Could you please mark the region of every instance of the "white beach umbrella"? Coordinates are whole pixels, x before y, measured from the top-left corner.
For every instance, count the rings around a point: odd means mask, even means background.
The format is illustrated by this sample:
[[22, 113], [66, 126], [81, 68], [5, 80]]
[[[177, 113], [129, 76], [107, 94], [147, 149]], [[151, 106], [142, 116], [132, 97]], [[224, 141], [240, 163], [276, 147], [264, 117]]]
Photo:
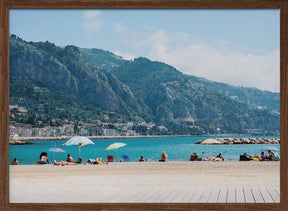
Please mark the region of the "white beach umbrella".
[[204, 140], [199, 144], [204, 145], [209, 145], [220, 144], [221, 142], [215, 139], [206, 139]]
[[119, 162], [119, 158], [118, 151], [117, 149], [126, 145], [125, 143], [114, 143], [110, 145], [104, 150], [111, 150], [116, 149], [118, 160]]
[[81, 152], [80, 148], [85, 145], [90, 144], [94, 144], [91, 140], [86, 137], [82, 136], [76, 136], [70, 139], [62, 145], [68, 146], [77, 145], [79, 146], [79, 159], [81, 156]]
[[211, 156], [211, 146], [210, 145], [214, 145], [222, 143], [221, 142], [215, 139], [209, 138], [211, 139], [206, 139], [201, 142], [200, 144], [203, 145], [209, 145], [209, 149], [209, 150]]

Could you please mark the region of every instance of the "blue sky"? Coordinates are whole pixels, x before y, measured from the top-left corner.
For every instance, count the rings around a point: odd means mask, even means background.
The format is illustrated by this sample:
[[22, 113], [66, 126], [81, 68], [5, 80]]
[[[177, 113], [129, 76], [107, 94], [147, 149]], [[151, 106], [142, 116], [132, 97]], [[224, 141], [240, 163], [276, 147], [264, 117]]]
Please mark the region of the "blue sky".
[[111, 51], [127, 59], [131, 59], [141, 56], [154, 60], [161, 61], [174, 66], [179, 70], [187, 74], [203, 77], [213, 80], [240, 86], [256, 87], [260, 89], [279, 92], [280, 84], [280, 11], [275, 9], [239, 10], [215, 10], [183, 9], [179, 10], [171, 9], [146, 9], [135, 9], [131, 10], [117, 9], [86, 10], [34, 9], [11, 9], [10, 14], [10, 34], [15, 34], [27, 41], [47, 41], [52, 42], [59, 46], [74, 45], [84, 48], [98, 48]]

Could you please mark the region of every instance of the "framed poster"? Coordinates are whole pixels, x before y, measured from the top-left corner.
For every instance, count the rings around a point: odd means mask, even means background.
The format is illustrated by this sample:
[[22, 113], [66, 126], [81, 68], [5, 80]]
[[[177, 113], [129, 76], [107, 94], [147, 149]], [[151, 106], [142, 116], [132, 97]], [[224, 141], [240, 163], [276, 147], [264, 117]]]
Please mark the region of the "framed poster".
[[[46, 209], [183, 209], [264, 209], [279, 210], [288, 206], [285, 200], [286, 174], [286, 92], [287, 22], [287, 7], [285, 3], [258, 1], [217, 2], [208, 0], [199, 2], [123, 1], [106, 2], [102, 1], [87, 2], [83, 1], [43, 1], [32, 3], [28, 1], [1, 1], [2, 20], [1, 43], [2, 48], [1, 91], [1, 125], [2, 155], [1, 161], [4, 174], [1, 179], [3, 208]], [[281, 155], [281, 162], [238, 162], [240, 153], [260, 154], [265, 145], [245, 145], [232, 149], [235, 145], [195, 145], [198, 140], [213, 138], [217, 139], [225, 133], [237, 133], [236, 141], [240, 141], [242, 132], [281, 137], [281, 144], [277, 142], [273, 152]], [[235, 105], [237, 94], [227, 94], [234, 86], [255, 87], [260, 90], [268, 90], [277, 97], [281, 109], [265, 108], [261, 105], [254, 105], [253, 111], [239, 103]], [[63, 145], [67, 138], [75, 135], [90, 136], [95, 145], [69, 147]], [[83, 164], [90, 159], [103, 158], [105, 165], [78, 164], [70, 165], [65, 161], [67, 152], [72, 154], [76, 162], [81, 157]], [[66, 153], [48, 152], [50, 162], [58, 165], [34, 165], [41, 151], [46, 151], [53, 147]], [[189, 162], [190, 156], [195, 151], [203, 160], [222, 152], [225, 162]], [[19, 149], [9, 145], [8, 138], [25, 139], [38, 145]], [[257, 114], [271, 124], [260, 129], [249, 124], [247, 115], [255, 118], [254, 126], [259, 120]], [[125, 142], [125, 146], [109, 151], [105, 149], [114, 142]], [[159, 162], [162, 151], [168, 153], [168, 162]], [[242, 124], [233, 128], [232, 113]], [[113, 155], [115, 160], [125, 162], [106, 162], [107, 155]], [[17, 156], [20, 166], [10, 165]], [[224, 89], [223, 93], [214, 94], [213, 89]], [[186, 125], [180, 134], [176, 125]], [[123, 134], [132, 134], [132, 138], [123, 139]], [[147, 162], [137, 162], [143, 154]], [[122, 129], [132, 123], [130, 129]], [[193, 100], [181, 101], [185, 97]], [[220, 88], [221, 84], [212, 81], [226, 83]], [[78, 111], [79, 106], [86, 111]], [[215, 106], [209, 105], [212, 100]], [[147, 117], [151, 112], [154, 116]], [[203, 109], [190, 109], [194, 107]]]

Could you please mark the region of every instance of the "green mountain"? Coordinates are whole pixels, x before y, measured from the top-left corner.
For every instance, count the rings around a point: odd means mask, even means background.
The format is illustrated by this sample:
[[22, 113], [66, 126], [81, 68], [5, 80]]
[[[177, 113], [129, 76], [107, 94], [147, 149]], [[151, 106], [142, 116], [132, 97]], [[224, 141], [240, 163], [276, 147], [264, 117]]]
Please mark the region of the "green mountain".
[[[106, 114], [112, 115], [115, 121], [139, 121], [154, 122], [158, 125], [163, 125], [167, 127], [170, 134], [191, 134], [214, 133], [220, 132], [225, 133], [243, 133], [245, 129], [260, 129], [273, 132], [280, 129], [279, 105], [279, 93], [265, 92], [255, 89], [231, 86], [184, 74], [173, 67], [164, 63], [152, 61], [146, 58], [139, 58], [132, 61], [127, 61], [110, 52], [97, 49], [81, 49], [74, 46], [58, 47], [48, 42], [27, 42], [11, 34], [9, 41], [10, 89], [10, 105], [24, 106], [29, 111], [22, 122], [33, 121], [38, 118], [42, 118], [48, 124], [53, 119], [58, 119], [58, 124], [62, 125], [61, 119], [91, 122], [96, 119], [101, 119]], [[15, 112], [9, 119], [16, 121], [21, 121]]]
[[[209, 86], [202, 83], [202, 79], [195, 77], [183, 74], [171, 66], [160, 62], [153, 62], [145, 58], [139, 58], [124, 64], [113, 70], [113, 73], [124, 83], [128, 85], [138, 100], [146, 104], [151, 110], [154, 120], [163, 124], [168, 123], [176, 123], [186, 118], [193, 118], [195, 125], [212, 133], [216, 133], [218, 127], [223, 132], [232, 132], [239, 133], [248, 128], [261, 128], [267, 130], [277, 130], [279, 127], [279, 116], [271, 113], [268, 109], [252, 109], [247, 104], [232, 99], [228, 96], [222, 94], [219, 90], [215, 91], [209, 83]], [[261, 122], [263, 119], [264, 123]]]
[[81, 98], [105, 110], [112, 111], [125, 114], [129, 114], [138, 111], [137, 103], [135, 98], [129, 87], [119, 81], [114, 75], [100, 69], [89, 62], [82, 54], [78, 48], [74, 46], [67, 46], [64, 48], [60, 48], [48, 42], [30, 43], [10, 37], [9, 44], [10, 55], [9, 53], [10, 76], [20, 77], [24, 78], [31, 79], [45, 87], [54, 90], [59, 90], [65, 94], [71, 94]]
[[197, 80], [209, 88], [215, 90], [219, 93], [237, 101], [242, 102], [248, 105], [252, 108], [260, 107], [264, 107], [268, 109], [269, 110], [274, 110], [278, 112], [280, 112], [280, 95], [279, 93], [275, 93], [268, 91], [262, 91], [258, 89], [254, 88], [240, 87], [229, 85], [222, 83], [216, 82], [201, 78]]
[[80, 50], [83, 55], [93, 64], [97, 67], [101, 69], [107, 69], [107, 70], [117, 67], [126, 62], [123, 58], [112, 53], [108, 51], [106, 51], [99, 49], [87, 49], [81, 48]]

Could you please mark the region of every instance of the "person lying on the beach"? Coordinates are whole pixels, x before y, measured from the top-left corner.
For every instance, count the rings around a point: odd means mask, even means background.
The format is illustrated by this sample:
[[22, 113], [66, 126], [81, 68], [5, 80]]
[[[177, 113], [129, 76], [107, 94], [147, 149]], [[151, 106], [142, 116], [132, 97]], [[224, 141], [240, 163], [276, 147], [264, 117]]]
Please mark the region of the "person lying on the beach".
[[101, 156], [99, 160], [98, 156], [95, 161], [94, 160], [93, 164], [105, 164], [104, 160], [103, 160]]
[[162, 162], [166, 162], [167, 160], [168, 155], [167, 155], [165, 151], [163, 151], [161, 155], [161, 160], [158, 161]]
[[215, 157], [212, 157], [210, 154], [208, 157], [204, 158], [204, 161], [214, 161], [215, 159]]
[[69, 162], [61, 161], [57, 162], [56, 160], [53, 160], [54, 165], [59, 165], [63, 166], [66, 165], [77, 165], [77, 163], [73, 162]]
[[152, 159], [148, 158], [146, 158], [146, 161], [149, 162], [154, 162]]

